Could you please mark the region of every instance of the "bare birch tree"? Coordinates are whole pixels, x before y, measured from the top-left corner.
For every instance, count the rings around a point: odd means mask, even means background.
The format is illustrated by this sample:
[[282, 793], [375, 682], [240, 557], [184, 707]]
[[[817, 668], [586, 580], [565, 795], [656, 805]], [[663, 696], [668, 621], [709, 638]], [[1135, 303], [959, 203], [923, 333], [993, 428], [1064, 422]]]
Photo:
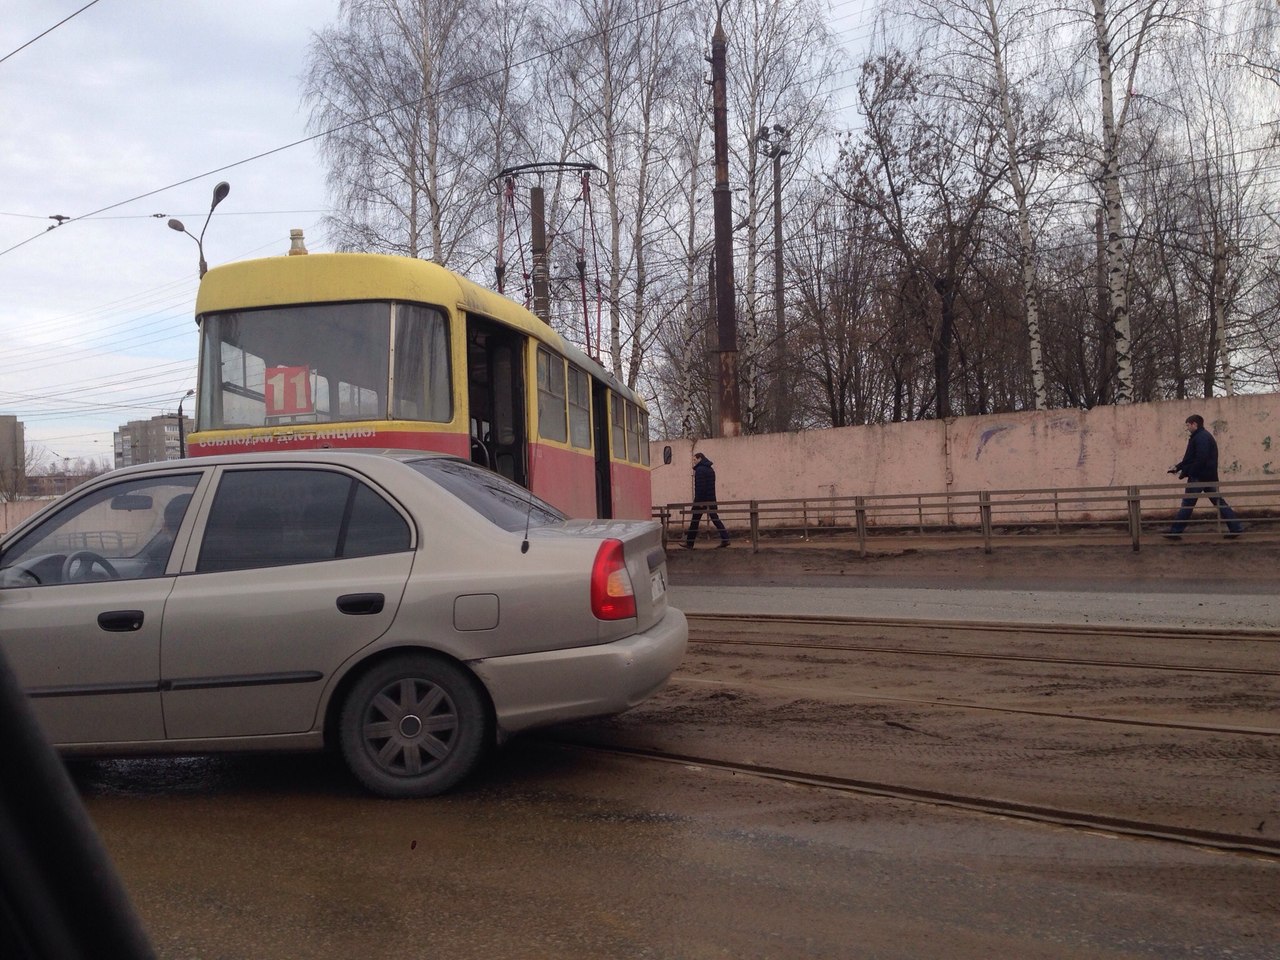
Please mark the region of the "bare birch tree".
[[1125, 240], [1122, 168], [1127, 126], [1136, 103], [1140, 69], [1146, 66], [1146, 57], [1167, 29], [1181, 20], [1185, 0], [1090, 0], [1089, 13], [1092, 30], [1092, 47], [1098, 70], [1098, 99], [1100, 122], [1100, 141], [1098, 147], [1098, 177], [1105, 228], [1104, 252], [1111, 327], [1113, 331], [1116, 372], [1115, 403], [1126, 403], [1134, 401], [1133, 367], [1127, 258], [1131, 247]]
[[606, 302], [609, 319], [607, 365], [631, 386], [639, 381], [647, 347], [654, 337], [649, 269], [655, 223], [675, 180], [665, 160], [671, 136], [668, 104], [683, 94], [678, 85], [683, 74], [676, 66], [692, 52], [687, 9], [666, 0], [579, 0], [570, 6], [557, 8], [544, 22], [542, 42], [558, 56], [559, 75], [549, 81], [559, 85], [559, 95], [573, 100], [569, 112], [575, 123], [565, 127], [566, 138], [555, 146], [567, 157], [597, 164], [604, 173]]
[[843, 201], [814, 183], [799, 208], [801, 224], [788, 263], [796, 285], [794, 309], [796, 313], [795, 348], [801, 358], [797, 400], [803, 424], [839, 427], [886, 420], [893, 399], [890, 347], [894, 339], [893, 323], [883, 308], [890, 289], [893, 263], [887, 259], [879, 219], [860, 206]]
[[1038, 0], [914, 0], [902, 5], [900, 17], [922, 26], [922, 59], [927, 59], [942, 84], [954, 88], [957, 102], [967, 108], [970, 124], [996, 127], [1016, 229], [1019, 295], [1028, 341], [1028, 355], [1036, 409], [1044, 409], [1048, 403], [1043, 365], [1035, 255], [1036, 228], [1032, 208], [1040, 198], [1035, 184], [1048, 152], [1047, 143], [1056, 125], [1049, 99], [1038, 95], [1047, 61], [1036, 47], [1043, 36], [1044, 13]]
[[925, 78], [903, 52], [893, 51], [865, 61], [858, 92], [867, 123], [861, 136], [845, 148], [841, 195], [880, 218], [885, 234], [900, 257], [909, 282], [902, 287], [919, 303], [921, 321], [929, 332], [934, 371], [934, 411], [939, 419], [954, 415], [951, 399], [952, 354], [964, 285], [972, 280], [972, 266], [980, 244], [985, 218], [991, 214], [991, 193], [1004, 176], [1001, 167], [991, 165], [996, 135], [989, 126], [967, 126], [957, 120], [945, 97], [930, 98], [921, 86]]
[[1265, 252], [1264, 227], [1268, 202], [1273, 199], [1262, 174], [1270, 165], [1270, 151], [1280, 143], [1280, 136], [1269, 124], [1259, 123], [1273, 97], [1260, 79], [1240, 67], [1241, 59], [1254, 42], [1236, 8], [1226, 7], [1206, 11], [1206, 29], [1188, 31], [1165, 56], [1166, 72], [1182, 77], [1174, 87], [1176, 134], [1186, 158], [1178, 170], [1192, 218], [1180, 240], [1183, 249], [1197, 254], [1188, 258], [1188, 275], [1202, 293], [1206, 358], [1202, 372], [1203, 395], [1210, 398], [1219, 384], [1228, 397], [1234, 393], [1236, 374], [1232, 361], [1232, 328], [1258, 278], [1256, 267]]
[[431, 259], [442, 264], [475, 262], [481, 235], [490, 235], [485, 185], [490, 160], [477, 141], [478, 86], [480, 31], [483, 24], [478, 4], [464, 0], [342, 0], [338, 24], [315, 35], [310, 51], [303, 98], [311, 110], [310, 129], [322, 133], [321, 148], [330, 165], [329, 182], [339, 210], [327, 220], [332, 239], [341, 248], [381, 251]]

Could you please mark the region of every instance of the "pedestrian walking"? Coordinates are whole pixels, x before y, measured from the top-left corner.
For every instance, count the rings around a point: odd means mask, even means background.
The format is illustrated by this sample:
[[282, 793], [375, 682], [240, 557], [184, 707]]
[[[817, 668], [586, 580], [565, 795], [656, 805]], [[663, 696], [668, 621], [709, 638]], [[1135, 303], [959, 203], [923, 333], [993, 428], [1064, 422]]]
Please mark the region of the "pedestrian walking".
[[683, 546], [687, 549], [693, 549], [701, 517], [705, 511], [711, 523], [719, 530], [721, 539], [718, 547], [727, 547], [730, 539], [729, 535], [717, 512], [716, 476], [712, 461], [701, 453], [694, 453], [693, 460], [694, 494], [691, 522]]
[[1218, 449], [1214, 437], [1204, 426], [1203, 416], [1196, 414], [1188, 417], [1185, 422], [1189, 437], [1184, 458], [1167, 472], [1188, 480], [1181, 506], [1165, 538], [1179, 539], [1199, 498], [1205, 495], [1217, 509], [1228, 528], [1227, 538], [1237, 538], [1243, 531], [1243, 526], [1224, 498], [1218, 495]]

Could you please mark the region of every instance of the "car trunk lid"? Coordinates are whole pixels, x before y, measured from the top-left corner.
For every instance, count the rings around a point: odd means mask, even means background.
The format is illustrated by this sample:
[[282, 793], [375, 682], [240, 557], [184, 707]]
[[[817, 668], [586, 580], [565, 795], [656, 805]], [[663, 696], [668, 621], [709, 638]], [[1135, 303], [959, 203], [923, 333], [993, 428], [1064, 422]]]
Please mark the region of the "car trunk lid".
[[660, 524], [650, 521], [569, 520], [560, 529], [571, 535], [591, 538], [598, 543], [611, 539], [621, 542], [626, 569], [634, 592], [636, 612], [636, 630], [641, 631], [649, 629], [666, 615], [668, 575]]

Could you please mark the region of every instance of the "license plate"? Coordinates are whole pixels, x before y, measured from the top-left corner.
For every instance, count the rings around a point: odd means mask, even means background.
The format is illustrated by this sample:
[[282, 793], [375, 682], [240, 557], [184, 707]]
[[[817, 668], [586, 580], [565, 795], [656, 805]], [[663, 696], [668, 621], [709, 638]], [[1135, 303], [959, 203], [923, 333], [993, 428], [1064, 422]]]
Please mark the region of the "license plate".
[[651, 598], [655, 602], [665, 595], [666, 589], [665, 574], [662, 569], [658, 569], [651, 574]]

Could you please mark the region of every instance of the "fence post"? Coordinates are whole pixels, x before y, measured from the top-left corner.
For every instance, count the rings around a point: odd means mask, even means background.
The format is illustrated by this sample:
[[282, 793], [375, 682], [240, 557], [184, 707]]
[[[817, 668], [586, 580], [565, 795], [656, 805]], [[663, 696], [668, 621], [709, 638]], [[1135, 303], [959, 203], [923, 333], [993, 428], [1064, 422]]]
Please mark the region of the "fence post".
[[859, 544], [860, 553], [860, 557], [865, 558], [867, 554], [866, 545], [867, 533], [865, 496], [857, 496], [855, 499], [855, 510], [856, 526]]
[[806, 500], [802, 502], [802, 508], [803, 538], [807, 543], [810, 539], [809, 535], [808, 514], [808, 504]]
[[1139, 552], [1140, 546], [1141, 510], [1139, 488], [1134, 485], [1127, 487], [1128, 509], [1129, 529], [1133, 552]]
[[758, 501], [752, 500], [750, 503], [750, 533], [753, 553], [758, 553], [759, 549], [759, 510]]
[[659, 507], [659, 517], [662, 528], [662, 535], [664, 550], [669, 539], [669, 529], [670, 511], [667, 505]]
[[992, 517], [990, 493], [984, 490], [979, 492], [980, 521], [984, 543], [984, 552], [988, 554], [992, 553]]

